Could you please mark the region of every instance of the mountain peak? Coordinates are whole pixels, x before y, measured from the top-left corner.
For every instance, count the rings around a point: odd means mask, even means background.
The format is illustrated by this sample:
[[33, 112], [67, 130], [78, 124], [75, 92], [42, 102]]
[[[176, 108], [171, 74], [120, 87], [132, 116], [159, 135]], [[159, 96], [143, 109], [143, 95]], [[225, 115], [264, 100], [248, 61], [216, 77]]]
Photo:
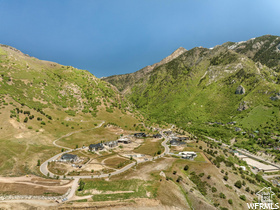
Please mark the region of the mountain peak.
[[159, 62], [152, 65], [153, 69], [158, 66], [165, 64], [176, 58], [188, 50], [184, 49], [186, 48], [180, 47], [179, 48], [175, 50], [172, 54], [163, 59]]

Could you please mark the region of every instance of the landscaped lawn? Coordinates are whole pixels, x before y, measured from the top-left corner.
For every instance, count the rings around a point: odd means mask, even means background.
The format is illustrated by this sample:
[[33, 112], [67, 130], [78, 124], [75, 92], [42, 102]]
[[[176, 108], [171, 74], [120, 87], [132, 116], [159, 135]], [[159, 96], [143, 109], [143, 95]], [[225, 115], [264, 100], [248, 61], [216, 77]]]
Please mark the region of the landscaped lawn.
[[202, 153], [197, 152], [197, 154], [196, 152], [197, 156], [194, 160], [198, 162], [205, 162], [205, 158], [200, 154]]
[[85, 183], [84, 189], [76, 194], [80, 196], [87, 195], [91, 195], [90, 190], [93, 189], [103, 192], [108, 192], [106, 191], [114, 192], [119, 191], [119, 193], [103, 194], [99, 194], [95, 195], [92, 197], [93, 201], [119, 200], [121, 200], [133, 198], [144, 198], [148, 197], [146, 192], [150, 192], [150, 197], [155, 197], [157, 191], [158, 185], [159, 184], [151, 181], [145, 181], [137, 179], [125, 180], [108, 181], [102, 180], [94, 180], [87, 179], [83, 180]]

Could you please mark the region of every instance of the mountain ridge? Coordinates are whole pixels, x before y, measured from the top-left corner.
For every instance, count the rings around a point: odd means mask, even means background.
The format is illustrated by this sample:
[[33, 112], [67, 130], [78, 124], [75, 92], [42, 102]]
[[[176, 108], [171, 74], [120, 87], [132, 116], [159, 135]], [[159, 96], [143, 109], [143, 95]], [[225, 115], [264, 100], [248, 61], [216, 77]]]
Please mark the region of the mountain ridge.
[[[266, 125], [277, 128], [276, 122], [280, 119], [280, 113], [274, 111], [279, 104], [279, 100], [273, 101], [270, 99], [280, 92], [279, 81], [280, 52], [278, 53], [280, 42], [280, 37], [276, 36], [266, 35], [238, 43], [229, 42], [216, 46], [212, 49], [200, 47], [196, 47], [183, 53], [178, 57], [165, 64], [158, 66], [136, 82], [130, 88], [131, 92], [123, 92], [129, 100], [131, 100], [150, 120], [157, 121], [163, 121], [185, 127], [188, 122], [192, 122], [203, 123], [215, 121], [226, 123], [232, 121], [237, 121], [241, 127], [252, 129], [261, 129], [260, 126], [267, 127]], [[268, 109], [271, 113], [263, 117], [261, 121], [255, 118]], [[245, 88], [244, 94], [235, 94], [236, 90], [240, 85]], [[114, 85], [117, 81], [108, 81]]]
[[[101, 79], [104, 80], [110, 83], [111, 83], [119, 89], [119, 91], [125, 94], [130, 92], [131, 91], [129, 87], [130, 86], [139, 81], [139, 78], [141, 78], [147, 75], [157, 67], [165, 64], [176, 58], [188, 50], [184, 49], [186, 48], [180, 47], [177, 49], [171, 54], [165, 58], [163, 58], [160, 62], [150, 65], [147, 66], [133, 73], [124, 74], [120, 75], [114, 75], [107, 77]], [[121, 82], [114, 82], [115, 80], [119, 80]]]

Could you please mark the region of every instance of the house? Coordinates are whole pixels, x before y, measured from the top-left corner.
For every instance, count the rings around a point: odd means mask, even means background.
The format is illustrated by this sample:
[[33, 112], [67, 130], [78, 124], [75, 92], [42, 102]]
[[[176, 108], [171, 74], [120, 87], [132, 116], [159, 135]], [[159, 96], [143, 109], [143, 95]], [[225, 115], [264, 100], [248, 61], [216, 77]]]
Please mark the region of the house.
[[171, 135], [172, 133], [172, 131], [165, 131], [163, 132], [167, 135]]
[[60, 159], [60, 161], [67, 162], [76, 162], [78, 160], [78, 156], [76, 155], [66, 153], [62, 155]]
[[117, 140], [119, 144], [120, 143], [127, 144], [131, 143], [131, 139], [127, 137], [123, 137]]
[[104, 145], [105, 145], [111, 148], [118, 146], [118, 140], [114, 141], [105, 142]]
[[187, 137], [178, 137], [176, 138], [180, 141], [184, 141], [187, 140]]
[[162, 138], [162, 135], [160, 134], [154, 134], [153, 137], [156, 138]]
[[139, 138], [145, 137], [148, 136], [144, 133], [136, 133], [135, 132], [134, 137]]
[[186, 142], [180, 141], [179, 141], [176, 139], [172, 139], [170, 142], [170, 143], [172, 146], [176, 146], [179, 145], [177, 146], [181, 145], [186, 144]]
[[103, 150], [104, 149], [104, 145], [101, 143], [97, 143], [99, 144], [90, 144], [89, 147], [89, 151], [96, 151]]
[[179, 152], [179, 154], [182, 158], [187, 159], [192, 159], [198, 156], [197, 155], [195, 152], [190, 152], [186, 151], [184, 152]]

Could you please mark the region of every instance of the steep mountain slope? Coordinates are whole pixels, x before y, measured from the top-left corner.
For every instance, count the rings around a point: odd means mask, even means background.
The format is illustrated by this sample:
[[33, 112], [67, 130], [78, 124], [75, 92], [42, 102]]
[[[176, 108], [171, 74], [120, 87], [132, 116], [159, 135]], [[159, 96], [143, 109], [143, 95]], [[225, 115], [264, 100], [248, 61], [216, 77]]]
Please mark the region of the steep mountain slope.
[[[10, 47], [1, 45], [0, 51], [1, 67], [0, 65], [1, 87], [0, 94], [8, 94], [12, 96], [14, 100], [22, 104], [25, 104], [32, 108], [40, 109], [49, 107], [54, 108], [67, 108], [68, 111], [90, 113], [94, 116], [97, 111], [97, 106], [102, 104], [107, 104], [108, 109], [113, 107], [121, 107], [120, 95], [112, 87], [112, 86], [98, 79], [88, 72], [83, 70], [79, 70], [69, 66], [64, 66], [54, 63], [46, 61], [41, 61], [23, 54], [19, 51]], [[126, 107], [123, 104], [123, 109]]]
[[229, 49], [234, 50], [234, 51], [245, 55], [249, 58], [256, 62], [260, 61], [259, 62], [269, 67], [278, 72], [280, 71], [280, 37], [276, 36], [266, 35], [265, 36], [249, 39], [251, 40], [235, 43], [227, 43]]
[[[78, 131], [89, 130], [95, 127], [103, 121], [110, 122], [129, 129], [133, 124], [139, 122], [129, 110], [133, 109], [129, 102], [120, 95], [117, 89], [110, 84], [97, 78], [85, 70], [79, 70], [70, 66], [63, 66], [59, 64], [46, 61], [42, 61], [24, 54], [10, 46], [0, 45], [0, 52], [0, 146], [4, 152], [0, 153], [0, 171], [1, 175], [21, 175], [30, 172], [39, 174], [37, 165], [37, 160], [45, 160], [61, 150], [53, 145], [54, 140], [66, 134]], [[66, 145], [74, 149], [76, 145], [81, 146], [86, 143], [97, 140], [89, 137], [95, 134], [93, 132], [82, 136], [73, 135]]]
[[176, 50], [170, 55], [159, 62], [152, 65], [147, 66], [140, 70], [134, 73], [121, 75], [116, 75], [104, 78], [102, 79], [112, 84], [118, 88], [122, 93], [127, 94], [131, 93], [131, 87], [136, 83], [140, 82], [149, 75], [149, 73], [153, 71], [155, 68], [165, 64], [176, 58], [182, 54], [187, 51], [187, 50], [181, 47]]
[[279, 66], [279, 60], [280, 52], [278, 47], [280, 43], [280, 37], [270, 36], [263, 36], [246, 42], [238, 43], [226, 43], [213, 49], [201, 48], [194, 48], [184, 53], [175, 59], [163, 65], [156, 67], [143, 78], [134, 84], [131, 88], [131, 94], [127, 93], [126, 96], [140, 109], [149, 116], [151, 120], [158, 121], [164, 121], [186, 127], [188, 122], [197, 123], [201, 128], [201, 123], [215, 122], [221, 122], [226, 123], [235, 121], [244, 128], [252, 129], [269, 128], [277, 128], [280, 117], [279, 108], [280, 103], [277, 97], [280, 90], [278, 82], [280, 77], [276, 71]]

